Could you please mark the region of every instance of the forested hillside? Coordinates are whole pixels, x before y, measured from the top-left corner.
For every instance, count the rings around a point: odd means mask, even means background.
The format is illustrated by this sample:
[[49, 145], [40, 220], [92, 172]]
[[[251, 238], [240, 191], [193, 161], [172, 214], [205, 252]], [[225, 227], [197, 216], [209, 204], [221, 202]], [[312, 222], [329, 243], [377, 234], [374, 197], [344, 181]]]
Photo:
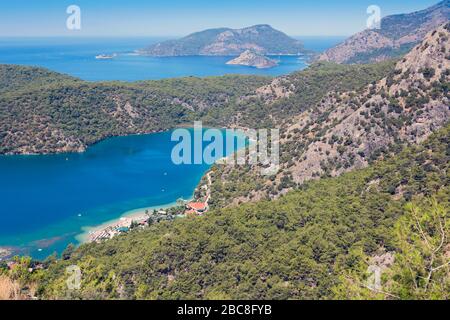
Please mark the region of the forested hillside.
[[[431, 298], [448, 299], [450, 290], [449, 265], [444, 264], [449, 252], [449, 201], [450, 127], [448, 126], [422, 144], [405, 149], [396, 156], [377, 163], [366, 169], [352, 172], [337, 178], [328, 178], [308, 183], [278, 200], [243, 205], [237, 208], [215, 210], [202, 217], [180, 219], [170, 223], [159, 223], [100, 244], [83, 245], [79, 249], [66, 251], [62, 260], [50, 258], [46, 261], [49, 268], [31, 275], [26, 273], [27, 261], [22, 261], [26, 277], [22, 279], [19, 272], [11, 276], [18, 281], [33, 283], [39, 298], [129, 299], [307, 299], [362, 298]], [[433, 233], [437, 220], [427, 220], [427, 216], [441, 219], [444, 236], [435, 260], [431, 260], [426, 247], [417, 246], [414, 251], [408, 251], [404, 240], [409, 238], [423, 244], [418, 229], [408, 227], [412, 211], [419, 215], [425, 231], [433, 237], [433, 245], [441, 242], [440, 233]], [[378, 261], [388, 254], [389, 262], [380, 262], [386, 275], [383, 279], [383, 293], [366, 289], [365, 281], [370, 260]], [[65, 269], [69, 265], [79, 265], [83, 274], [81, 291], [67, 291]], [[430, 266], [438, 268], [427, 281], [419, 281], [416, 288], [406, 277], [397, 275], [413, 272], [412, 276], [418, 279], [428, 273]], [[411, 259], [411, 254], [415, 254], [422, 259]]]
[[[211, 172], [211, 211], [200, 217], [191, 217], [153, 224], [99, 244], [86, 244], [77, 249], [70, 247], [60, 257], [49, 257], [41, 270], [29, 273], [30, 259], [16, 259], [18, 267], [11, 270], [0, 264], [0, 281], [12, 281], [27, 297], [101, 299], [312, 299], [359, 298], [410, 299], [450, 299], [449, 240], [450, 120], [450, 24], [427, 34], [426, 39], [399, 61], [360, 66], [343, 66], [327, 63], [316, 64], [304, 71], [276, 79], [247, 76], [229, 76], [200, 79], [191, 78], [131, 83], [89, 83], [40, 70], [12, 67], [0, 69], [17, 73], [13, 81], [4, 71], [0, 77], [7, 90], [0, 91], [0, 153], [39, 153], [83, 150], [90, 144], [110, 136], [163, 130], [199, 120], [214, 126], [265, 128], [280, 128], [281, 169], [272, 177], [261, 176], [260, 170], [264, 165], [214, 166]], [[81, 291], [67, 291], [65, 268], [72, 265], [80, 266], [83, 276]], [[382, 289], [367, 287], [368, 267], [375, 265], [384, 270]]]
[[[337, 87], [316, 96], [321, 101], [305, 108], [293, 94], [286, 98], [275, 97], [275, 101], [267, 107], [278, 106], [277, 99], [281, 99], [281, 106], [290, 105], [289, 109], [304, 108], [298, 115], [289, 117], [280, 122], [281, 136], [280, 145], [281, 167], [278, 173], [269, 179], [260, 175], [261, 166], [249, 165], [230, 167], [217, 165], [212, 172], [212, 205], [219, 207], [279, 196], [309, 180], [338, 175], [351, 170], [364, 167], [387, 154], [398, 152], [404, 145], [421, 142], [444, 125], [450, 120], [450, 98], [449, 94], [450, 80], [450, 59], [449, 24], [429, 34], [423, 43], [417, 46], [391, 69], [384, 78], [368, 84], [362, 80], [359, 87], [356, 82], [351, 91]], [[300, 96], [305, 97], [310, 91], [306, 88]], [[289, 115], [289, 110], [283, 113]], [[346, 82], [348, 86], [353, 82]]]
[[237, 98], [252, 92], [260, 86], [270, 82], [268, 78], [249, 76], [231, 76], [204, 78], [189, 78], [129, 83], [112, 82], [108, 83], [91, 83], [73, 79], [62, 75], [41, 69], [15, 66], [5, 66], [0, 69], [0, 83], [9, 83], [0, 89], [0, 154], [17, 154], [67, 152], [81, 152], [89, 145], [107, 137], [137, 133], [147, 133], [170, 129], [182, 124], [189, 125], [196, 119], [201, 119], [212, 109], [233, 103]]
[[71, 152], [83, 151], [89, 145], [107, 137], [137, 133], [148, 133], [173, 128], [179, 125], [192, 125], [194, 120], [202, 120], [209, 126], [272, 127], [313, 106], [330, 90], [346, 90], [357, 89], [382, 78], [392, 67], [392, 63], [363, 66], [344, 66], [322, 63], [297, 73], [276, 79], [252, 76], [230, 76], [203, 78], [188, 78], [130, 83], [113, 82], [99, 83], [89, 83], [42, 69], [16, 66], [3, 66], [0, 70], [0, 81], [5, 84], [0, 91], [0, 154], [13, 154]]
[[11, 65], [0, 65], [0, 94], [10, 91], [18, 91], [22, 89], [37, 88], [51, 84], [57, 84], [63, 82], [74, 83], [81, 80], [72, 77], [56, 73], [42, 68]]
[[281, 127], [290, 121], [295, 116], [313, 108], [329, 91], [339, 91], [358, 90], [373, 82], [380, 80], [394, 68], [394, 61], [389, 61], [383, 63], [367, 65], [340, 65], [332, 63], [317, 63], [304, 70], [287, 76], [275, 78], [270, 84], [257, 88], [254, 93], [240, 99], [238, 103], [220, 112], [227, 114], [229, 125], [253, 128], [266, 128]]

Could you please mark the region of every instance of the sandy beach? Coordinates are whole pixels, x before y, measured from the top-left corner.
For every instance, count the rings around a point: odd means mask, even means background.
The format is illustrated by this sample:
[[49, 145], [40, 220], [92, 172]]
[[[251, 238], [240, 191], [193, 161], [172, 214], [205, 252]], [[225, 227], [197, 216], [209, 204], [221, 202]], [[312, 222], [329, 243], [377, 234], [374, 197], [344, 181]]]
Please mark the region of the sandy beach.
[[[165, 210], [177, 206], [177, 202], [161, 205], [133, 210], [122, 214], [119, 218], [111, 220], [100, 225], [94, 226], [87, 226], [82, 228], [84, 232], [76, 236], [77, 241], [81, 244], [93, 242], [104, 237], [112, 237], [118, 234], [117, 229], [120, 228], [126, 228], [130, 226], [132, 222], [140, 223], [146, 221], [149, 217], [149, 215], [145, 213], [147, 212], [151, 214], [154, 210]], [[188, 199], [185, 201], [190, 201], [193, 199]]]

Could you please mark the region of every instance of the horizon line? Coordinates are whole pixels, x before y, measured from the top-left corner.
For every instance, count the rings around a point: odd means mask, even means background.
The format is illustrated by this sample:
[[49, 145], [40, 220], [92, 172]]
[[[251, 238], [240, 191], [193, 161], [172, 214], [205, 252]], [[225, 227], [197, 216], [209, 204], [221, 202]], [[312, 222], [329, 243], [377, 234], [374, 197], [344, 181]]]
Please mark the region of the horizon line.
[[[144, 38], [148, 37], [167, 38], [180, 38], [188, 36], [186, 35], [69, 35], [64, 35], [0, 35], [0, 38]], [[289, 35], [287, 36], [294, 37], [348, 37], [353, 34], [330, 35], [326, 35], [316, 34], [318, 35], [311, 34], [307, 34]]]

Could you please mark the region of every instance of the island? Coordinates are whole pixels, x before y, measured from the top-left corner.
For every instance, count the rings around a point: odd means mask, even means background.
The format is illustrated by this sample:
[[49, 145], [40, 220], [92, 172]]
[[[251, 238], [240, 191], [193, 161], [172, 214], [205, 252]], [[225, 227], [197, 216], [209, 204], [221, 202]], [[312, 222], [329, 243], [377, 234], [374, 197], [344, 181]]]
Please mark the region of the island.
[[238, 57], [226, 63], [229, 65], [238, 65], [254, 67], [260, 69], [265, 69], [274, 67], [278, 65], [278, 62], [263, 55], [255, 52], [251, 50], [247, 50]]
[[252, 50], [261, 54], [268, 55], [303, 55], [311, 52], [305, 49], [302, 42], [289, 36], [282, 32], [273, 28], [269, 25], [262, 24], [240, 29], [222, 28], [210, 29], [194, 33], [180, 39], [170, 40], [154, 44], [142, 49], [136, 51], [141, 55], [162, 57], [173, 56], [237, 56], [247, 50]]

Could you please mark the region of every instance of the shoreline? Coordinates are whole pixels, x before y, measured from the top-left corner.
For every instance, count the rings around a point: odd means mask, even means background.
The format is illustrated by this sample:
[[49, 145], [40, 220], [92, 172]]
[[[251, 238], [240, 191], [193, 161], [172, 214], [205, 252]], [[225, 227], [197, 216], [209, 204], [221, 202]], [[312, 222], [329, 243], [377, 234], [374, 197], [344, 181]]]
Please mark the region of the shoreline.
[[[143, 208], [136, 209], [124, 212], [116, 218], [95, 226], [86, 226], [82, 227], [82, 232], [74, 237], [78, 241], [78, 245], [95, 242], [90, 238], [95, 235], [106, 231], [112, 229], [119, 228], [128, 224], [133, 221], [138, 223], [146, 220], [150, 217], [144, 212], [148, 211], [150, 213], [156, 210], [160, 210], [169, 209], [177, 206], [177, 202], [172, 202], [172, 203]], [[187, 199], [182, 199], [185, 201], [192, 201], [194, 197]]]
[[[110, 239], [121, 232], [117, 230], [121, 228], [129, 229], [132, 222], [140, 224], [146, 222], [151, 216], [151, 212], [159, 210], [164, 210], [176, 207], [178, 206], [178, 200], [171, 203], [136, 209], [125, 212], [115, 219], [110, 220], [95, 226], [86, 226], [82, 227], [82, 232], [74, 237], [76, 238], [78, 245], [95, 242], [108, 238]], [[210, 168], [205, 171], [196, 188], [198, 188], [204, 178], [207, 177], [208, 181], [207, 189], [206, 204], [208, 204], [211, 195], [209, 192], [211, 185]], [[229, 128], [235, 130], [240, 130], [244, 131], [243, 136], [247, 139], [246, 131], [250, 129], [244, 127]], [[186, 202], [190, 202], [195, 200], [195, 188], [192, 196], [188, 199], [178, 199]], [[215, 161], [215, 163], [221, 163], [233, 155], [231, 154]], [[204, 129], [208, 129], [211, 127], [201, 127]], [[193, 127], [183, 127], [188, 129]], [[226, 128], [222, 128], [222, 130], [227, 130]], [[236, 150], [233, 154], [237, 152]]]
[[[14, 152], [6, 153], [0, 153], [0, 156], [10, 157], [17, 156], [30, 157], [49, 156], [62, 155], [60, 156], [68, 155], [66, 156], [86, 153], [88, 149], [109, 139], [118, 138], [122, 138], [136, 136], [140, 136], [156, 134], [161, 134], [170, 132], [179, 129], [193, 129], [196, 127], [189, 122], [181, 123], [169, 128], [158, 130], [138, 132], [120, 135], [105, 136], [91, 143], [83, 145], [81, 149], [75, 150], [63, 150], [65, 151], [56, 150], [48, 152], [22, 152], [18, 153]], [[211, 126], [207, 124], [203, 124], [201, 129], [214, 129], [225, 130], [229, 128], [222, 126]]]
[[[115, 211], [111, 219], [90, 223], [88, 222], [84, 225], [80, 225], [72, 235], [73, 243], [78, 246], [88, 243], [96, 242], [105, 239], [109, 239], [121, 233], [125, 233], [124, 229], [131, 230], [132, 221], [143, 226], [149, 218], [154, 217], [151, 213], [155, 210], [157, 211], [171, 209], [180, 205], [177, 203], [178, 199], [170, 203], [156, 205], [125, 211]], [[202, 175], [194, 190], [189, 198], [183, 200], [187, 202], [193, 201], [195, 197], [195, 190], [204, 178], [208, 177], [209, 167]], [[122, 136], [136, 136], [158, 134], [168, 132], [175, 129], [166, 129], [168, 130], [157, 131], [149, 133], [134, 133]], [[234, 127], [219, 127], [218, 130], [225, 130], [229, 129], [234, 130], [240, 130], [244, 131], [242, 136], [247, 137], [245, 133], [248, 128], [240, 126]], [[177, 126], [178, 128], [193, 129], [194, 126], [185, 123]], [[217, 128], [217, 127], [206, 125], [201, 127], [204, 129]], [[71, 152], [65, 152], [62, 154], [71, 154]], [[219, 163], [222, 159], [217, 159], [216, 162]], [[19, 155], [22, 156], [35, 156], [33, 155]], [[94, 145], [104, 140], [93, 143]], [[209, 198], [208, 196], [206, 201], [207, 203]], [[144, 213], [148, 210], [148, 214]], [[230, 157], [229, 155], [224, 158]]]

